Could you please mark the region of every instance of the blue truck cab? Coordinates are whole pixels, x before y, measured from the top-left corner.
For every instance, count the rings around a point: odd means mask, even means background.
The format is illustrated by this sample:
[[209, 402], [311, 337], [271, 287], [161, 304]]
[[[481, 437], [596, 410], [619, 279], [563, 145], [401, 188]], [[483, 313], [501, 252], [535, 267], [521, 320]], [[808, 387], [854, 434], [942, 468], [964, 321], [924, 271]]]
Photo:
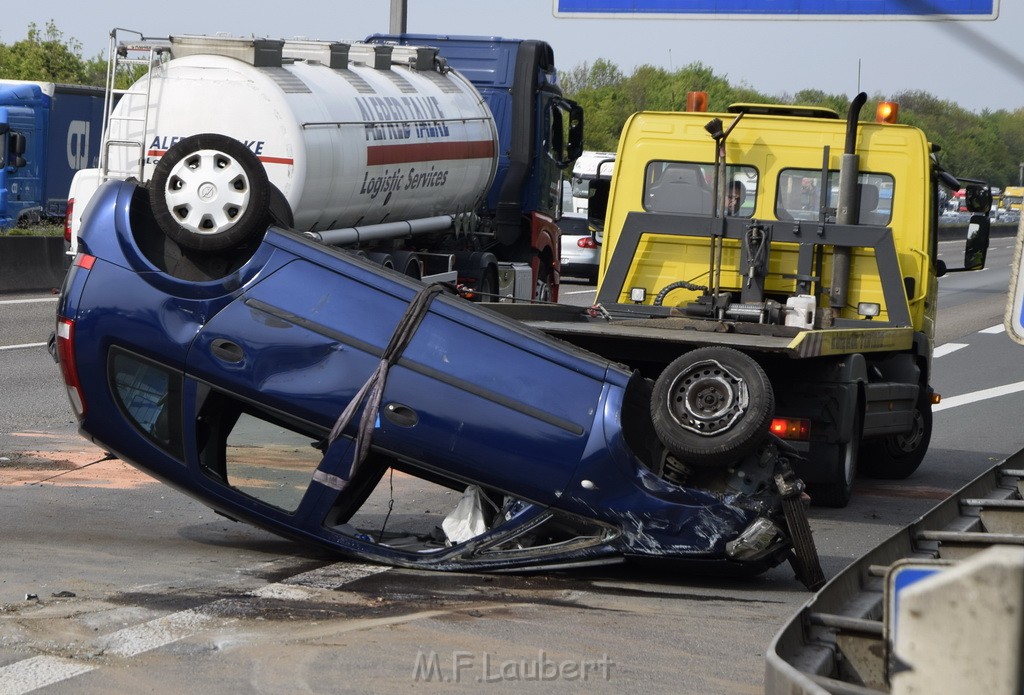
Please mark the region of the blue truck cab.
[[100, 88], [40, 82], [0, 80], [0, 229], [47, 220], [64, 220], [71, 180], [77, 170], [97, 166], [103, 118], [104, 90]]
[[561, 216], [561, 170], [582, 152], [583, 113], [578, 104], [564, 98], [558, 84], [553, 49], [544, 41], [477, 36], [414, 34], [376, 34], [365, 39], [370, 43], [436, 47], [440, 58], [471, 81], [486, 102], [495, 120], [499, 135], [500, 155], [494, 183], [487, 197], [487, 207], [495, 216], [497, 237], [500, 242], [510, 244], [527, 236], [521, 233], [523, 211], [537, 212], [556, 220]]

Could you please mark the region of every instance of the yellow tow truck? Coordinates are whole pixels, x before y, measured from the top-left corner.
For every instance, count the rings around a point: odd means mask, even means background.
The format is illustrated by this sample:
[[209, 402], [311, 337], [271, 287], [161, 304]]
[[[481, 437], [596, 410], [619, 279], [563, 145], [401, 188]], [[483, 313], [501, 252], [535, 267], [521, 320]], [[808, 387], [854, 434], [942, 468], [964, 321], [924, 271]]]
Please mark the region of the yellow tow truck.
[[[667, 477], [682, 484], [712, 467], [726, 467], [761, 447], [769, 432], [786, 442], [815, 504], [846, 506], [857, 473], [893, 480], [910, 476], [922, 462], [930, 439], [934, 395], [930, 382], [938, 277], [951, 270], [936, 256], [940, 185], [956, 191], [962, 184], [938, 165], [934, 147], [920, 129], [897, 123], [898, 104], [880, 103], [875, 123], [858, 120], [867, 95], [854, 98], [845, 120], [832, 110], [788, 105], [734, 104], [725, 112], [640, 112], [629, 118], [621, 134], [613, 180], [594, 180], [609, 196], [596, 304], [585, 312], [566, 306], [495, 305], [498, 309], [555, 336], [628, 365], [648, 379], [653, 431], [666, 448], [660, 462]], [[989, 188], [967, 183], [971, 217], [962, 271], [982, 269], [988, 248]], [[707, 103], [696, 94], [687, 104]]]

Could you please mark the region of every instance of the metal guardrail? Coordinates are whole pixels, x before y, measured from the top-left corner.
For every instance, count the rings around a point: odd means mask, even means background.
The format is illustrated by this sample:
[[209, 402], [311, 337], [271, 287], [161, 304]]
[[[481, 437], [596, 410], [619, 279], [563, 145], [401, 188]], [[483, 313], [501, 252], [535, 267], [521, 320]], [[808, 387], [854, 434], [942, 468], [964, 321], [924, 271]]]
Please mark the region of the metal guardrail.
[[775, 637], [766, 655], [765, 692], [769, 695], [857, 695], [890, 693], [889, 668], [890, 649], [884, 619], [886, 573], [897, 563], [906, 560], [946, 560], [958, 563], [994, 545], [1024, 545], [1024, 449], [989, 470], [923, 516], [863, 556], [828, 582]]

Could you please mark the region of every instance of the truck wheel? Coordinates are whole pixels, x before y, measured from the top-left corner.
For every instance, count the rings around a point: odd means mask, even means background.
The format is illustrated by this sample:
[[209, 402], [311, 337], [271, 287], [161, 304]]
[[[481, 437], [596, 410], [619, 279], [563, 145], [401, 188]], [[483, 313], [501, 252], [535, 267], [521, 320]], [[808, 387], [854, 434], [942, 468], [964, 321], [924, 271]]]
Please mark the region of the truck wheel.
[[915, 472], [925, 457], [930, 441], [933, 421], [930, 394], [926, 391], [920, 395], [914, 414], [914, 423], [910, 432], [873, 439], [864, 440], [861, 467], [862, 474], [872, 478], [892, 480], [905, 479]]
[[550, 261], [547, 255], [539, 255], [536, 261], [536, 278], [534, 292], [534, 300], [538, 302], [553, 302], [553, 295], [552, 287], [554, 276], [554, 271]]
[[263, 166], [252, 152], [237, 140], [218, 134], [198, 134], [183, 139], [170, 148], [157, 164], [149, 188], [150, 202], [158, 226], [170, 238], [185, 248], [204, 251], [220, 251], [244, 244], [265, 231], [269, 222], [270, 184]]
[[858, 471], [858, 461], [860, 455], [863, 417], [861, 408], [858, 403], [856, 417], [851, 433], [850, 441], [837, 444], [830, 448], [834, 454], [829, 482], [816, 483], [809, 485], [809, 493], [813, 504], [826, 507], [845, 508], [851, 499], [854, 481]]
[[656, 433], [667, 448], [686, 463], [708, 467], [726, 465], [755, 450], [766, 438], [774, 411], [774, 394], [766, 373], [752, 358], [736, 350], [716, 346], [696, 349], [674, 360], [656, 380], [651, 401], [651, 412]]

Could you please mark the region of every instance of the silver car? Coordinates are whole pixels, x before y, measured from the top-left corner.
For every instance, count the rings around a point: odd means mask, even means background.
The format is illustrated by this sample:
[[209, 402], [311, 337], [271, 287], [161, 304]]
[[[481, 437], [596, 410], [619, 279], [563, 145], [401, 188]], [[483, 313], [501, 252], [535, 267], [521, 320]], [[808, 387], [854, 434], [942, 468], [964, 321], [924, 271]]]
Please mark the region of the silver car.
[[587, 218], [583, 216], [567, 215], [562, 217], [558, 224], [562, 231], [561, 242], [561, 276], [585, 278], [592, 284], [596, 284], [601, 251], [601, 246], [589, 228]]

